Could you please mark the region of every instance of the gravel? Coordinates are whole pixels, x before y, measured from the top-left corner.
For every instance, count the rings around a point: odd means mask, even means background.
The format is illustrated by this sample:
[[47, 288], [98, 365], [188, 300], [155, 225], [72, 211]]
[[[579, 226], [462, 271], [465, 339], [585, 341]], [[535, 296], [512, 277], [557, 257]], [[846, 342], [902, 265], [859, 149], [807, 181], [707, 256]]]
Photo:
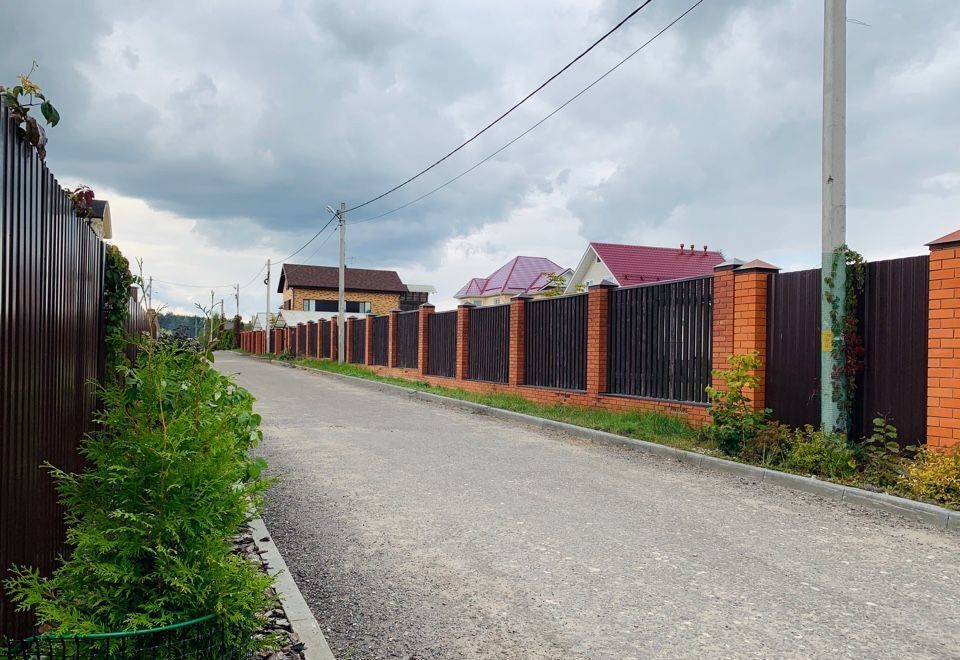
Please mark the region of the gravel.
[[266, 437], [261, 451], [281, 479], [270, 493], [265, 520], [337, 658], [738, 658], [743, 657], [960, 658], [960, 537], [895, 517], [630, 451], [611, 448], [445, 406], [431, 404], [225, 353], [216, 364], [257, 395]]

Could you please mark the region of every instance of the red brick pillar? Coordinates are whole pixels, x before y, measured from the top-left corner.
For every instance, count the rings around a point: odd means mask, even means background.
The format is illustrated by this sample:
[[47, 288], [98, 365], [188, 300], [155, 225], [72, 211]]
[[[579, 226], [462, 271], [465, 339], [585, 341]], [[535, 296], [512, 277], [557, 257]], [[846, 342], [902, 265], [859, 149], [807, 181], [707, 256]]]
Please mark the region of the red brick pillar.
[[759, 354], [760, 366], [754, 372], [760, 382], [755, 391], [747, 392], [754, 410], [761, 410], [765, 407], [765, 368], [767, 357], [767, 310], [769, 277], [779, 271], [777, 267], [762, 261], [755, 260], [741, 266], [733, 271], [734, 287], [734, 315], [733, 350], [734, 354], [745, 354], [755, 351]]
[[435, 313], [435, 306], [430, 303], [424, 303], [419, 306], [418, 347], [418, 370], [420, 375], [426, 375], [428, 370], [429, 329], [429, 317]]
[[373, 343], [374, 331], [373, 333], [375, 315], [371, 313], [367, 315], [365, 323], [365, 365], [373, 365]]
[[345, 362], [352, 362], [354, 358], [353, 353], [353, 343], [352, 341], [354, 326], [356, 320], [356, 316], [350, 316], [346, 318], [345, 327], [344, 346], [345, 358]]
[[525, 366], [525, 305], [527, 300], [532, 299], [531, 295], [522, 294], [514, 297], [511, 301], [509, 328], [509, 360], [508, 383], [512, 386], [522, 385], [525, 380], [524, 370]]
[[336, 362], [338, 359], [338, 336], [339, 330], [337, 317], [330, 319], [330, 358]]
[[928, 307], [927, 394], [927, 424], [926, 443], [928, 447], [942, 451], [960, 445], [960, 231], [956, 231], [929, 243], [930, 252]]
[[474, 304], [469, 303], [458, 305], [457, 310], [456, 380], [467, 380], [469, 372], [469, 334], [470, 310], [474, 308]]
[[390, 310], [388, 325], [388, 368], [396, 368], [398, 361], [398, 321], [399, 309]]
[[589, 287], [588, 293], [587, 332], [587, 365], [586, 382], [587, 394], [595, 398], [608, 389], [608, 371], [609, 307], [610, 291], [617, 286], [609, 281], [605, 280], [600, 283]]

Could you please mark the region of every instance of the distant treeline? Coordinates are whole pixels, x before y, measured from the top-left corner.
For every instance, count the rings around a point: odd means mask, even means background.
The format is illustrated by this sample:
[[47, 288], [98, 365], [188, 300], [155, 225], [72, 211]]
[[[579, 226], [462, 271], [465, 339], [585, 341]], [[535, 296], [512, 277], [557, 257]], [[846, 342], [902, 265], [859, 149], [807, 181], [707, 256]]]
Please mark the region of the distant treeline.
[[177, 334], [188, 337], [195, 337], [206, 331], [206, 319], [201, 316], [186, 315], [171, 313], [160, 313], [158, 317], [160, 328], [171, 333]]

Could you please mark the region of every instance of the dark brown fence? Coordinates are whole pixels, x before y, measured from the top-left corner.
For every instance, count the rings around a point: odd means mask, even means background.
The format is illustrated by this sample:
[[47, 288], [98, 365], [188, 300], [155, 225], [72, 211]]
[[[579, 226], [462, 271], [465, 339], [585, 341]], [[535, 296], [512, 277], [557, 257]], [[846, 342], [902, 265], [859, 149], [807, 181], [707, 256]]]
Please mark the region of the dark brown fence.
[[388, 362], [389, 338], [389, 315], [373, 317], [373, 329], [372, 364], [386, 366]]
[[586, 390], [587, 314], [587, 293], [577, 295], [529, 301], [525, 304], [524, 335], [525, 348], [524, 361], [524, 384], [546, 387], [579, 390]]
[[[66, 551], [63, 512], [44, 461], [67, 471], [79, 471], [83, 465], [77, 450], [84, 435], [93, 430], [92, 416], [97, 400], [92, 382], [103, 377], [103, 304], [104, 246], [85, 222], [75, 216], [72, 204], [46, 167], [15, 132], [5, 108], [0, 110], [0, 363], [0, 515], [0, 576], [7, 577], [11, 565], [36, 566], [43, 575], [51, 575], [58, 555]], [[16, 612], [0, 587], [0, 636], [22, 637], [32, 632], [32, 616]]]
[[402, 368], [418, 368], [419, 332], [419, 310], [402, 312], [397, 315], [397, 352], [398, 366]]
[[712, 277], [700, 277], [662, 283], [617, 289], [610, 291], [609, 353], [609, 389], [611, 393], [690, 402], [703, 402], [707, 400], [705, 387], [710, 384], [712, 327]]
[[331, 358], [331, 322], [327, 320], [325, 321], [321, 321], [321, 358]]
[[307, 349], [307, 356], [313, 358], [318, 357], [318, 330], [317, 325], [314, 321], [307, 322], [307, 340], [308, 344]]
[[297, 342], [296, 347], [298, 357], [303, 357], [307, 356], [307, 328], [306, 324], [301, 323], [296, 326], [297, 338]]
[[428, 340], [427, 374], [450, 377], [456, 377], [456, 358], [457, 312], [456, 310], [432, 314], [428, 318]]
[[469, 310], [468, 349], [468, 379], [504, 383], [508, 382], [509, 372], [510, 305], [474, 308]]
[[365, 364], [366, 332], [366, 318], [361, 319], [355, 319], [352, 324], [351, 334], [349, 338], [351, 343], [350, 362], [358, 364]]
[[[874, 417], [885, 417], [897, 428], [900, 441], [903, 445], [922, 444], [926, 436], [926, 380], [929, 256], [922, 256], [867, 263], [866, 283], [858, 315], [860, 332], [864, 346], [864, 369], [858, 377], [851, 422], [852, 437], [856, 439], [870, 433]], [[778, 420], [793, 425], [820, 424], [820, 269], [778, 274], [771, 277], [768, 304], [768, 333], [766, 403]]]

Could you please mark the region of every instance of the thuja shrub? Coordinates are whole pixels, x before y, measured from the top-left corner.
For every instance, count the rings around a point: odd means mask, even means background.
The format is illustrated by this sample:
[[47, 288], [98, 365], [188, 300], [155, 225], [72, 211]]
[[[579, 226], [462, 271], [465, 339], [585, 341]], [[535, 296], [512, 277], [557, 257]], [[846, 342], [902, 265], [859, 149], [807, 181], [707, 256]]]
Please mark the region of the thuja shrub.
[[100, 392], [105, 406], [99, 417], [99, 430], [88, 438], [82, 450], [89, 464], [82, 474], [70, 474], [51, 468], [66, 509], [70, 554], [50, 579], [29, 568], [20, 568], [5, 585], [21, 610], [34, 610], [42, 629], [61, 634], [147, 629], [213, 613], [221, 615], [228, 636], [239, 646], [247, 644], [260, 624], [259, 613], [272, 606], [265, 592], [272, 580], [251, 563], [232, 553], [231, 539], [259, 506], [268, 483], [260, 474], [264, 463], [248, 457], [248, 450], [261, 440], [260, 417], [253, 412], [251, 395], [211, 368], [212, 356], [198, 351], [195, 343], [171, 340], [142, 343], [136, 368], [118, 366], [123, 383], [110, 383]]

